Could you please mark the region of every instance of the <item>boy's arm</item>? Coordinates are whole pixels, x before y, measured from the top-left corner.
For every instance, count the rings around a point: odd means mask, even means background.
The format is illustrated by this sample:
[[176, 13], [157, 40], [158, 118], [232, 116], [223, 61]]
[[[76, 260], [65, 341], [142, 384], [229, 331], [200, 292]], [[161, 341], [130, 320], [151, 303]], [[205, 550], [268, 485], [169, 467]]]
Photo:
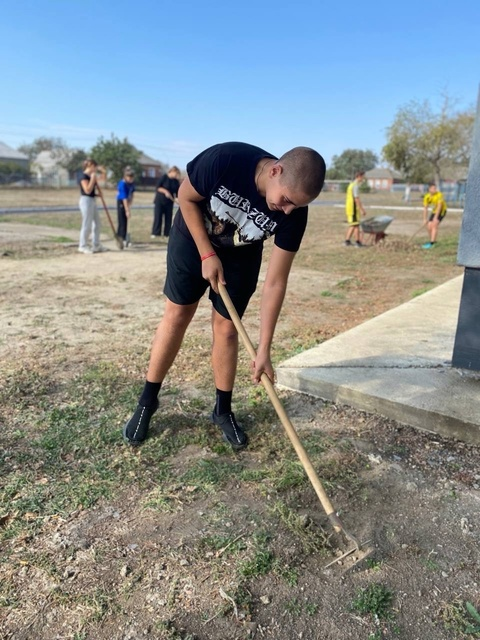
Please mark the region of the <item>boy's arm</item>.
[[161, 193], [171, 200], [173, 201], [174, 199], [170, 191], [167, 189], [163, 187], [158, 187], [157, 190], [160, 194]]
[[216, 254], [208, 236], [199, 203], [206, 199], [196, 191], [187, 176], [182, 183], [179, 190], [178, 197], [179, 205], [186, 225], [197, 247], [200, 257], [208, 256], [202, 262], [202, 277], [209, 282], [216, 293], [218, 293], [218, 281], [225, 285], [222, 263]]
[[270, 353], [275, 329], [285, 296], [290, 270], [296, 253], [284, 250], [275, 245], [273, 245], [261, 298], [260, 323], [260, 334], [256, 361], [252, 364], [254, 381], [259, 383], [261, 375], [264, 371], [273, 382], [274, 374]]
[[118, 199], [122, 202], [125, 209], [125, 213], [127, 218], [130, 218], [130, 211], [128, 195], [126, 188], [123, 182], [121, 181], [118, 186]]
[[354, 185], [353, 189], [353, 193], [355, 205], [357, 209], [361, 211], [362, 215], [365, 216], [366, 212], [361, 201], [359, 193], [360, 191], [360, 186], [358, 183]]
[[162, 194], [173, 201], [173, 198], [171, 192], [163, 186], [165, 176], [160, 179], [160, 180], [157, 187], [157, 192]]
[[423, 211], [423, 219], [424, 223], [426, 223], [428, 219], [428, 203], [426, 200], [426, 198], [424, 198], [423, 205], [424, 206]]
[[130, 202], [129, 198], [124, 198], [122, 201], [125, 209], [125, 213], [127, 218], [130, 218], [131, 216], [130, 206]]
[[357, 209], [358, 207], [364, 217], [366, 215], [366, 211], [361, 201], [360, 197], [356, 197], [354, 198]]

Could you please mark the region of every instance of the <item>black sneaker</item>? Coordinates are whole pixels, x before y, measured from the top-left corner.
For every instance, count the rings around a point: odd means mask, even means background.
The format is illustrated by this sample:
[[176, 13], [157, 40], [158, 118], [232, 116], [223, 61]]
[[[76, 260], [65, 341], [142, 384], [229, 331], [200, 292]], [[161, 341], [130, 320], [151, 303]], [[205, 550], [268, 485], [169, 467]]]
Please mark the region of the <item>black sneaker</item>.
[[352, 244], [350, 240], [345, 240], [344, 243], [345, 246], [352, 246]]
[[211, 420], [216, 425], [221, 428], [223, 435], [223, 439], [231, 445], [234, 450], [240, 450], [244, 448], [248, 445], [248, 438], [242, 428], [237, 422], [233, 412], [218, 415], [214, 412], [212, 412]]
[[125, 425], [123, 429], [123, 438], [129, 445], [137, 446], [143, 443], [147, 437], [150, 420], [159, 407], [158, 398], [153, 406], [144, 407], [139, 404], [131, 418]]

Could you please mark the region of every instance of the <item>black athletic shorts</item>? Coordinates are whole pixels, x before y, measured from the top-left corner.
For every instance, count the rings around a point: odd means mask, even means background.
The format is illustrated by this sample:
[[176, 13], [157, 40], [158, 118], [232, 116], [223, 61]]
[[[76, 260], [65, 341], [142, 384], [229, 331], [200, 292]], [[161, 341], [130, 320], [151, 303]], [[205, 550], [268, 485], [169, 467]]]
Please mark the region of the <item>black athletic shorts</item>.
[[[447, 212], [444, 213], [439, 216], [439, 223], [443, 220], [446, 215]], [[435, 217], [435, 215], [433, 212], [429, 217], [429, 222], [433, 221]]]
[[[203, 296], [206, 290], [210, 288], [209, 297], [216, 311], [224, 317], [229, 319], [229, 315], [220, 296], [213, 291], [208, 282], [202, 276], [201, 260], [196, 246], [193, 239], [185, 237], [174, 224], [169, 236], [167, 256], [167, 273], [164, 288], [164, 293], [169, 300], [180, 305], [186, 305], [195, 303]], [[215, 248], [216, 252], [222, 263], [227, 290], [240, 317], [245, 311], [249, 301], [256, 289], [262, 258], [263, 242], [232, 248]]]

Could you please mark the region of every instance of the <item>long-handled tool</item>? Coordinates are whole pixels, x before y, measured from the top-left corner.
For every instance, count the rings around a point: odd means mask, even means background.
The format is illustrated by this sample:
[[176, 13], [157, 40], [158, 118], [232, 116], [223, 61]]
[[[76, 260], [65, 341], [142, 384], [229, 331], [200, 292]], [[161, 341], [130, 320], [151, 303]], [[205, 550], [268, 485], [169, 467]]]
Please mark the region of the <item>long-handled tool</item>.
[[410, 243], [419, 232], [425, 227], [426, 227], [427, 223], [428, 222], [424, 222], [421, 227], [418, 228], [413, 235], [409, 238], [408, 243]]
[[[265, 372], [261, 374], [261, 381], [279, 417], [309, 479], [335, 531], [342, 534], [356, 546], [341, 557], [360, 550], [360, 545], [356, 537], [346, 531], [325, 491], [321, 482], [286, 412], [276, 392], [273, 384]], [[247, 333], [224, 285], [219, 282], [219, 292], [230, 316], [252, 360], [256, 359], [255, 349]]]
[[111, 227], [115, 240], [119, 249], [123, 251], [124, 245], [123, 239], [118, 236], [115, 229], [114, 224], [108, 209], [101, 190], [98, 184], [96, 186], [96, 190], [101, 200], [104, 209]]

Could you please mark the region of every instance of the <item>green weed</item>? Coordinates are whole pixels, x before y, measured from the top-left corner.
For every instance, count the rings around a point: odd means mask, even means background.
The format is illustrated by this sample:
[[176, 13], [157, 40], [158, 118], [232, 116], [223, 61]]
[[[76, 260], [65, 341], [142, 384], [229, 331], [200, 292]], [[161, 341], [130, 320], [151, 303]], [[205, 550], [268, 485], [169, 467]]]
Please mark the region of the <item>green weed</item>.
[[294, 616], [298, 616], [301, 614], [302, 610], [302, 605], [300, 601], [296, 598], [292, 598], [292, 599], [286, 602], [285, 607], [286, 612], [287, 612]]
[[390, 618], [392, 614], [391, 608], [393, 600], [393, 594], [385, 585], [377, 583], [373, 583], [365, 588], [358, 591], [356, 596], [352, 603], [352, 609], [364, 616], [372, 616], [373, 618], [384, 619]]
[[272, 467], [269, 478], [272, 487], [279, 492], [284, 491], [304, 485], [307, 481], [307, 477], [300, 461], [286, 459], [279, 462]]
[[195, 462], [184, 474], [180, 476], [179, 481], [185, 485], [195, 485], [202, 491], [206, 493], [210, 493], [220, 485], [225, 483], [232, 478], [236, 477], [237, 473], [241, 470], [241, 464], [233, 462], [224, 462], [215, 459], [211, 460], [200, 460]]
[[238, 566], [238, 574], [244, 578], [252, 579], [269, 573], [272, 569], [274, 561], [274, 556], [269, 547], [270, 535], [264, 532], [257, 532], [253, 537], [253, 556], [242, 561]]
[[273, 568], [274, 568], [275, 573], [282, 577], [289, 586], [293, 587], [298, 584], [298, 580], [299, 574], [296, 568], [281, 564], [279, 560], [275, 560]]
[[367, 568], [373, 571], [380, 571], [382, 567], [383, 563], [384, 562], [376, 560], [373, 558], [367, 558], [365, 563]]
[[318, 604], [312, 603], [306, 603], [305, 606], [305, 612], [310, 616], [314, 616], [318, 612], [319, 608]]
[[426, 288], [419, 289], [412, 292], [412, 298], [418, 297], [431, 290], [431, 287], [424, 287]]
[[47, 239], [52, 242], [59, 243], [73, 243], [72, 238], [67, 237], [63, 236], [49, 236]]
[[228, 535], [224, 535], [218, 534], [205, 536], [200, 540], [199, 545], [200, 550], [209, 550], [218, 551], [225, 550], [223, 556], [235, 554], [242, 550], [246, 549], [246, 542], [233, 533]]
[[462, 639], [471, 638], [480, 638], [480, 613], [476, 607], [469, 601], [464, 601], [456, 599], [452, 602], [444, 605], [440, 612], [440, 617], [446, 630], [454, 632], [456, 638]]
[[239, 574], [245, 578], [252, 579], [269, 573], [272, 568], [273, 562], [273, 553], [268, 550], [259, 549], [255, 551], [253, 558], [243, 561], [238, 567]]

